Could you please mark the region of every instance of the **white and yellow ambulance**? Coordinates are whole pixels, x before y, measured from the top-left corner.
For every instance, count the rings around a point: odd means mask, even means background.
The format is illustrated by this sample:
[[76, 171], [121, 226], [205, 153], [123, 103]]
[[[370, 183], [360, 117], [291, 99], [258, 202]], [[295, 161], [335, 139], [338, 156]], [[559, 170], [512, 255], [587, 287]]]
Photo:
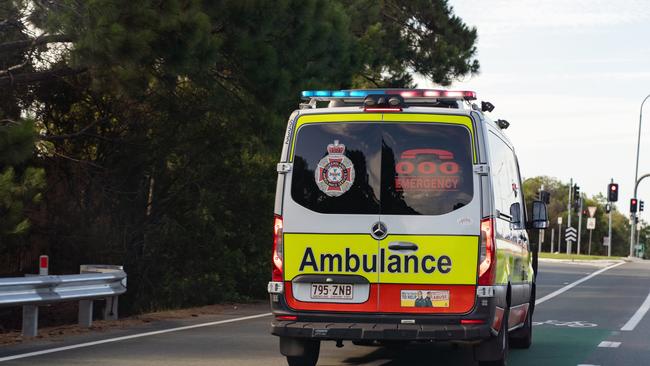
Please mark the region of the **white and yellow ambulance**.
[[501, 119], [495, 123], [485, 115], [494, 107], [486, 101], [477, 106], [475, 92], [413, 89], [366, 90], [306, 91], [301, 94], [305, 102], [290, 116], [278, 170], [274, 231], [272, 280], [268, 285], [273, 313], [272, 334], [280, 337], [280, 352], [287, 357], [289, 365], [316, 365], [321, 341], [364, 343], [458, 341], [474, 343], [474, 356], [481, 365], [505, 365], [509, 346], [529, 348], [532, 337], [531, 319], [535, 300], [536, 253], [525, 229], [548, 226], [545, 203], [534, 201], [528, 218], [517, 159], [512, 145], [501, 131], [509, 124]]

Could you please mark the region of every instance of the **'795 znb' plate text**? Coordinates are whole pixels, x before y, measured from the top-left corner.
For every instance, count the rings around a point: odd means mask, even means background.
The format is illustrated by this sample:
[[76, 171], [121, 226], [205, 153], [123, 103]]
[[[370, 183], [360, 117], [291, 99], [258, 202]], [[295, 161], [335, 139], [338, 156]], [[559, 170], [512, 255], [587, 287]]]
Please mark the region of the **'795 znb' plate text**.
[[323, 284], [313, 283], [311, 286], [310, 298], [315, 299], [336, 299], [349, 300], [353, 299], [353, 284]]

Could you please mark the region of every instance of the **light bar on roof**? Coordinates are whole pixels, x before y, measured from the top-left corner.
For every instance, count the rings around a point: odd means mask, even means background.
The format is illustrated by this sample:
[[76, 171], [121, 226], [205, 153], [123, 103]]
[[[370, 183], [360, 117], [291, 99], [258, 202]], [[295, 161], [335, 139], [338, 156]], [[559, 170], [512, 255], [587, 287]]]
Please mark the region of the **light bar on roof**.
[[338, 90], [334, 91], [324, 90], [312, 90], [302, 91], [301, 95], [303, 99], [318, 98], [324, 98], [324, 100], [335, 99], [361, 99], [371, 95], [399, 95], [406, 99], [416, 99], [420, 98], [429, 99], [433, 98], [438, 99], [451, 99], [474, 100], [478, 99], [474, 91], [459, 91], [432, 89], [357, 89], [355, 90]]

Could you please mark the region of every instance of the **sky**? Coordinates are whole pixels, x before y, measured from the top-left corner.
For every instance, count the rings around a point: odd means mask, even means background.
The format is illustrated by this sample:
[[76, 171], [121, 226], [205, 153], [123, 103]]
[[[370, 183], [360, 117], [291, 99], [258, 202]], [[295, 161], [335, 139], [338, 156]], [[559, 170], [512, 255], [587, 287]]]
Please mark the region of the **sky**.
[[[492, 0], [488, 1], [450, 0], [454, 13], [478, 30], [477, 57], [481, 65], [480, 73], [455, 82], [450, 89], [477, 91], [479, 100], [491, 101], [497, 108], [490, 114], [493, 119], [504, 118], [512, 125], [505, 131], [514, 144], [524, 178], [542, 175], [552, 176], [568, 182], [571, 177], [588, 196], [605, 193], [611, 178], [620, 184], [618, 209], [628, 215], [633, 189], [640, 105], [650, 91], [650, 7], [647, 0], [561, 0], [530, 1], [526, 0]], [[650, 172], [650, 98], [645, 104], [641, 140], [639, 176]], [[650, 177], [639, 185], [638, 197], [646, 202], [645, 220], [650, 220]], [[435, 87], [425, 81], [417, 80], [420, 87]]]

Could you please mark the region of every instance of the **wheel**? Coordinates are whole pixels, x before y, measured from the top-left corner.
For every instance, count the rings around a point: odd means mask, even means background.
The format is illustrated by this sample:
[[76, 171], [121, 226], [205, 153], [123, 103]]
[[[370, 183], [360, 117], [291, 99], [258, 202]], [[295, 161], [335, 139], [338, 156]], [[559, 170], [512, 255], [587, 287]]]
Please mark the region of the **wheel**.
[[305, 344], [304, 349], [304, 354], [300, 356], [286, 356], [288, 365], [291, 366], [315, 366], [318, 361], [320, 349], [320, 341], [312, 341]]
[[[486, 353], [490, 356], [478, 359], [479, 366], [507, 366], [507, 359], [509, 348], [508, 323], [509, 313], [509, 309], [505, 309], [501, 324], [501, 328], [497, 336], [487, 341], [480, 345], [482, 353]], [[485, 356], [484, 354], [480, 356]]]
[[529, 308], [528, 313], [523, 327], [514, 331], [510, 335], [509, 344], [512, 348], [523, 349], [527, 349], [531, 347], [532, 341], [532, 308], [530, 305]]

